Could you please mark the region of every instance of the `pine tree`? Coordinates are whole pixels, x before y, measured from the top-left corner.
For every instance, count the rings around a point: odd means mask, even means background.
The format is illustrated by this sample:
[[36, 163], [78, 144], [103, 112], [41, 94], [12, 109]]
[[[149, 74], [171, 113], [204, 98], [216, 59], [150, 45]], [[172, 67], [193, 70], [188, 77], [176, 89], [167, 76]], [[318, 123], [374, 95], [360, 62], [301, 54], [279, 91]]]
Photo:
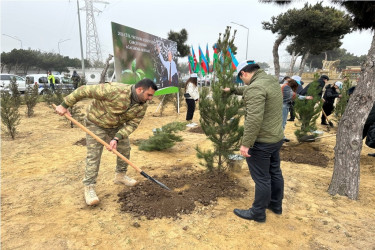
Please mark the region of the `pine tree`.
[[15, 104], [17, 103], [14, 99], [14, 98], [9, 92], [5, 91], [1, 91], [1, 121], [5, 126], [6, 128], [5, 133], [10, 135], [13, 140], [14, 140], [17, 133], [17, 126], [18, 126], [20, 122], [19, 105]]
[[186, 123], [177, 122], [173, 122], [163, 126], [159, 129], [156, 129], [154, 135], [150, 137], [146, 140], [140, 143], [139, 148], [140, 150], [149, 151], [160, 151], [173, 147], [175, 144], [175, 142], [182, 141], [182, 137], [175, 134], [176, 132], [184, 130], [186, 127]]
[[296, 116], [299, 121], [296, 125], [301, 127], [294, 132], [299, 142], [304, 136], [311, 135], [315, 135], [313, 132], [317, 129], [316, 125], [316, 121], [319, 116], [322, 109], [323, 101], [322, 103], [321, 98], [319, 95], [320, 89], [319, 84], [317, 80], [319, 75], [315, 75], [315, 79], [310, 85], [307, 92], [307, 96], [312, 96], [314, 100], [301, 100], [297, 98], [295, 101], [294, 109], [296, 114]]
[[336, 121], [339, 122], [341, 119], [345, 111], [349, 98], [348, 90], [352, 87], [352, 82], [351, 82], [348, 77], [343, 83], [343, 86], [341, 90], [340, 89], [340, 94], [343, 96], [340, 98], [338, 98], [338, 100], [336, 104], [334, 112], [335, 114]]
[[27, 107], [26, 113], [27, 115], [27, 117], [31, 117], [34, 113], [34, 108], [36, 105], [38, 101], [38, 95], [39, 97], [38, 90], [38, 86], [36, 85], [28, 84], [28, 85], [24, 94], [24, 100]]
[[203, 164], [209, 171], [213, 171], [216, 167], [219, 171], [228, 168], [229, 156], [239, 149], [240, 143], [240, 139], [243, 134], [243, 126], [239, 126], [239, 122], [242, 115], [238, 112], [241, 107], [240, 101], [235, 95], [231, 95], [222, 90], [227, 87], [233, 88], [235, 84], [233, 81], [234, 70], [231, 66], [231, 56], [227, 57], [228, 46], [232, 47], [234, 42], [235, 34], [230, 38], [231, 27], [227, 27], [222, 39], [220, 34], [218, 44], [221, 54], [215, 67], [217, 80], [212, 84], [210, 93], [209, 88], [203, 88], [200, 94], [200, 100], [199, 104], [200, 114], [200, 122], [202, 129], [208, 138], [213, 144], [213, 150], [204, 150], [197, 146], [196, 149], [198, 158], [205, 160]]

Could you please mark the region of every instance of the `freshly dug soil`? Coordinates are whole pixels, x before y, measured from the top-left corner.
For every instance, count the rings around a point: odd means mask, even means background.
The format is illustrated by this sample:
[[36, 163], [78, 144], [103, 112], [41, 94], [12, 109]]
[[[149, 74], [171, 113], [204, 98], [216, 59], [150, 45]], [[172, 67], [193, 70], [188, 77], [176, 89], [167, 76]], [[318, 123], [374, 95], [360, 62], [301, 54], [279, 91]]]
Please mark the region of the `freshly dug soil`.
[[309, 143], [304, 143], [302, 144], [294, 145], [283, 147], [280, 152], [280, 157], [282, 161], [286, 161], [290, 162], [306, 164], [317, 166], [324, 167], [324, 168], [328, 166], [329, 159], [324, 153], [324, 147], [318, 147], [313, 145]]
[[191, 214], [198, 204], [207, 206], [217, 201], [218, 197], [238, 198], [242, 197], [249, 190], [238, 185], [238, 181], [232, 179], [226, 174], [222, 172], [216, 172], [210, 173], [205, 172], [201, 173], [185, 174], [179, 176], [171, 176], [165, 175], [161, 177], [154, 176], [154, 178], [169, 187], [171, 191], [162, 188], [152, 181], [146, 180], [140, 183], [136, 186], [126, 190], [118, 194], [119, 198], [118, 202], [121, 203], [120, 211], [129, 212], [135, 217], [144, 216], [148, 219], [160, 218], [164, 217], [169, 218], [179, 218], [183, 214]]

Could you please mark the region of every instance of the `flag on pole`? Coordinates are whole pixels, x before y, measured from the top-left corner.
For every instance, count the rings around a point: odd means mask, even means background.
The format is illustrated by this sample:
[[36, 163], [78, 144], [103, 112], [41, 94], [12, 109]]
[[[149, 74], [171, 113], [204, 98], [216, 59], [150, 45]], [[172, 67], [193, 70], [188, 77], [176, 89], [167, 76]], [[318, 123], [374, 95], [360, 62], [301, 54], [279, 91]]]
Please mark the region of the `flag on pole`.
[[215, 43], [214, 47], [213, 62], [213, 71], [215, 71], [217, 66], [218, 60], [218, 53], [217, 44]]
[[231, 49], [228, 45], [228, 52], [232, 60], [232, 67], [235, 71], [236, 70], [238, 63], [238, 62], [231, 50]]
[[188, 55], [189, 67], [189, 71], [191, 75], [194, 71], [194, 60], [191, 53]]
[[208, 73], [208, 64], [206, 59], [200, 46], [199, 47], [199, 51], [200, 65], [202, 70], [202, 74], [204, 75]]
[[197, 61], [193, 47], [192, 48], [192, 53], [194, 65], [193, 71], [194, 73], [198, 73], [200, 69], [200, 67]]
[[206, 44], [206, 57], [208, 68], [208, 72], [213, 72], [209, 70], [210, 64], [210, 58], [209, 53], [208, 44]]

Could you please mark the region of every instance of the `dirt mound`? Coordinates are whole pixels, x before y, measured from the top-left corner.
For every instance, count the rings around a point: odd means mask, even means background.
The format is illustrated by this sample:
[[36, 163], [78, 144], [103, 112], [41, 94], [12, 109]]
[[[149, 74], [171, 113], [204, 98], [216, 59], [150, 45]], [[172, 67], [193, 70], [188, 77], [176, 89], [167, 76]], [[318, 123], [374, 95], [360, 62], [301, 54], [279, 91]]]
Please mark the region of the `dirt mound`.
[[200, 126], [197, 127], [193, 128], [192, 128], [188, 130], [190, 132], [204, 134], [204, 132]]
[[306, 144], [300, 144], [287, 146], [283, 146], [280, 152], [280, 156], [282, 161], [286, 161], [290, 162], [306, 164], [323, 167], [327, 167], [329, 160], [329, 158], [321, 152], [320, 151], [325, 149], [321, 147], [312, 146], [311, 144], [304, 143]]
[[216, 201], [218, 197], [223, 197], [236, 198], [243, 197], [247, 190], [246, 188], [239, 186], [238, 182], [232, 179], [226, 174], [221, 172], [217, 173], [208, 173], [196, 172], [192, 174], [184, 174], [180, 176], [169, 176], [165, 175], [161, 177], [154, 176], [156, 179], [169, 187], [172, 191], [167, 190], [157, 186], [157, 184], [146, 180], [138, 184], [138, 185], [118, 194], [119, 198], [118, 202], [121, 203], [120, 211], [132, 213], [135, 217], [144, 216], [148, 219], [160, 218], [164, 217], [171, 218], [179, 218], [181, 214], [191, 214], [199, 203], [206, 207]]

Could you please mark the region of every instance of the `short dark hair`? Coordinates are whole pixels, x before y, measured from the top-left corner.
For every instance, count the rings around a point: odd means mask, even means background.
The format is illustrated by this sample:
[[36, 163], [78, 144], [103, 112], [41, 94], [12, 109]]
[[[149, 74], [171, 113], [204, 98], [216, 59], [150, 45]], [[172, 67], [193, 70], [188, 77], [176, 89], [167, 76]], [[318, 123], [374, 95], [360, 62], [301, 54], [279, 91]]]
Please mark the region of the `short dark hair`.
[[260, 66], [257, 64], [249, 64], [245, 66], [241, 71], [249, 72], [250, 73], [257, 71], [259, 68], [260, 70]]
[[319, 78], [329, 80], [329, 77], [326, 75], [321, 75], [321, 77]]
[[139, 82], [135, 84], [135, 88], [143, 87], [141, 88], [144, 90], [146, 90], [150, 88], [154, 89], [156, 91], [158, 89], [156, 84], [151, 80], [147, 78], [140, 80]]

